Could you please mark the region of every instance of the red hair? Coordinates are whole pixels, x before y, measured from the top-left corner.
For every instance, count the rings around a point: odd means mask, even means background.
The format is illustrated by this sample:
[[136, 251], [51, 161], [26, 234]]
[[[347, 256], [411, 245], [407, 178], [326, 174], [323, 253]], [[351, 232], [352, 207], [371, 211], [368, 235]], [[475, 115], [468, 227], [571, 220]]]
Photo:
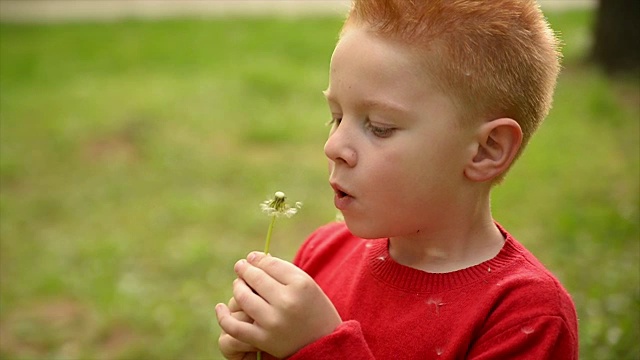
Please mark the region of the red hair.
[[523, 131], [523, 147], [548, 113], [560, 67], [559, 43], [549, 26], [535, 0], [355, 0], [343, 29], [343, 33], [352, 25], [363, 25], [381, 36], [400, 41], [412, 47], [424, 62], [426, 71], [444, 93], [452, 97], [461, 112], [463, 119], [469, 121], [486, 121], [502, 117], [512, 118], [518, 122]]

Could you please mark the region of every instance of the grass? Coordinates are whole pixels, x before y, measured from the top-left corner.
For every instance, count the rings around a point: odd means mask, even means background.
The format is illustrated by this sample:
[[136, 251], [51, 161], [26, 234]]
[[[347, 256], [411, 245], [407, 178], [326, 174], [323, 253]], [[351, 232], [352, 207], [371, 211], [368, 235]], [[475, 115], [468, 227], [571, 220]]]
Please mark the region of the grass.
[[[229, 18], [216, 20], [125, 21], [114, 23], [46, 25], [0, 24], [0, 359], [219, 359], [213, 304], [229, 299], [233, 263], [252, 249], [261, 249], [268, 222], [257, 206], [277, 189], [306, 204], [298, 216], [275, 225], [272, 253], [290, 259], [301, 242], [314, 228], [335, 218], [322, 150], [328, 114], [320, 91], [326, 87], [328, 64], [341, 19], [327, 18], [290, 20]], [[582, 359], [634, 359], [640, 357], [639, 210], [639, 147], [640, 89], [635, 79], [609, 79], [582, 61], [589, 46], [592, 13], [584, 12], [549, 14], [552, 25], [564, 35], [566, 60], [552, 113], [494, 198], [494, 214], [561, 279], [574, 298], [579, 312]]]

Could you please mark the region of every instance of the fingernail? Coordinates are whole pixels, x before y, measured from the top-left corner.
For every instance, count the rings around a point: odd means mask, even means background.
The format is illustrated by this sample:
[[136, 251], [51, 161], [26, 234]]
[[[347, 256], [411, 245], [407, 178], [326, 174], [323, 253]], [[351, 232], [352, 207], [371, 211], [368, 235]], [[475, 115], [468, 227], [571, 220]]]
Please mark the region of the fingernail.
[[256, 259], [257, 255], [255, 252], [253, 252], [248, 255], [247, 259], [249, 262], [253, 262]]
[[236, 270], [241, 266], [243, 266], [246, 262], [246, 260], [242, 259], [240, 260], [239, 260], [235, 263], [234, 268]]

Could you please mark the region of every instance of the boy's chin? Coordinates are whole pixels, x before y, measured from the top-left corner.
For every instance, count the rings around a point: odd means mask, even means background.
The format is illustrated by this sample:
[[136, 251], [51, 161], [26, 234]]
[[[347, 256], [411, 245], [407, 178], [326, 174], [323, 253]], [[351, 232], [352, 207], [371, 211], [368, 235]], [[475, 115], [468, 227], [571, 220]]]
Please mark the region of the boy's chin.
[[352, 220], [350, 221], [348, 217], [344, 217], [344, 221], [350, 232], [355, 236], [364, 239], [371, 240], [385, 238], [389, 237], [385, 232], [380, 229], [376, 229], [362, 222]]

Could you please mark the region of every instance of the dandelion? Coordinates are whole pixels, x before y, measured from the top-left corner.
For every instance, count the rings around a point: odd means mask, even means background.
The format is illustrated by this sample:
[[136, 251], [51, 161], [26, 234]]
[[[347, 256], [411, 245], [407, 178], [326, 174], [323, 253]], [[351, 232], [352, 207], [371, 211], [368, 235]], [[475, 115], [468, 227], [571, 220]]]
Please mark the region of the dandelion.
[[271, 233], [273, 230], [273, 226], [276, 222], [276, 218], [283, 215], [289, 218], [298, 213], [298, 209], [302, 208], [302, 203], [298, 201], [292, 206], [287, 203], [287, 196], [282, 191], [278, 191], [274, 194], [273, 199], [264, 201], [260, 205], [261, 211], [271, 217], [271, 221], [269, 224], [269, 228], [267, 231], [267, 238], [264, 245], [264, 252], [265, 254], [269, 253], [269, 247], [271, 244]]
[[261, 210], [272, 218], [271, 219], [267, 233], [264, 252], [265, 254], [269, 252], [272, 231], [277, 217], [282, 216], [289, 218], [296, 214], [302, 206], [302, 202], [296, 202], [293, 207], [286, 203], [286, 195], [282, 192], [279, 191], [274, 194], [274, 199], [267, 200], [260, 204]]
[[[263, 202], [260, 205], [261, 210], [272, 218], [269, 225], [265, 242], [265, 247], [264, 252], [266, 255], [269, 251], [273, 227], [275, 223], [276, 218], [282, 215], [289, 218], [296, 214], [302, 206], [302, 202], [295, 202], [294, 207], [286, 203], [286, 195], [282, 192], [279, 191], [274, 194], [274, 198]], [[257, 360], [262, 360], [262, 354], [259, 350], [257, 353]]]
[[274, 194], [274, 199], [267, 200], [260, 204], [261, 210], [268, 215], [278, 217], [283, 215], [289, 218], [296, 214], [298, 210], [302, 207], [302, 203], [297, 201], [293, 207], [286, 203], [286, 195], [282, 192], [279, 191]]

